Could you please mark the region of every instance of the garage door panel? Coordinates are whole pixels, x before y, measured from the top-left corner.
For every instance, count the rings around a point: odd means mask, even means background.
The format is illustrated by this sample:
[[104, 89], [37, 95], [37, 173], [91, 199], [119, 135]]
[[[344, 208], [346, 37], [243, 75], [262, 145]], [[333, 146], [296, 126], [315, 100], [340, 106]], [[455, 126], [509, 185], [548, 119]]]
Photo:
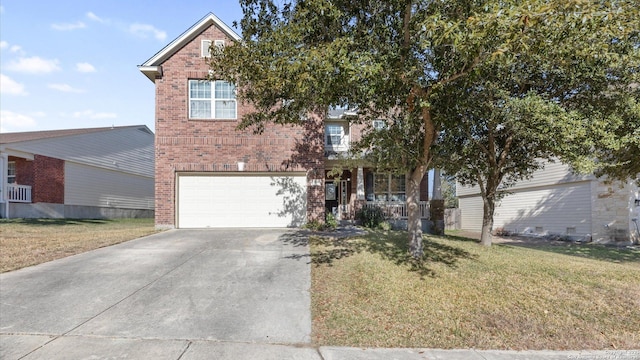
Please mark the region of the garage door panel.
[[[280, 175], [232, 176], [180, 176], [178, 180], [178, 226], [182, 228], [232, 227], [284, 227], [299, 226], [303, 223], [306, 211], [306, 177], [302, 175]], [[285, 202], [294, 205], [293, 207], [285, 206]]]

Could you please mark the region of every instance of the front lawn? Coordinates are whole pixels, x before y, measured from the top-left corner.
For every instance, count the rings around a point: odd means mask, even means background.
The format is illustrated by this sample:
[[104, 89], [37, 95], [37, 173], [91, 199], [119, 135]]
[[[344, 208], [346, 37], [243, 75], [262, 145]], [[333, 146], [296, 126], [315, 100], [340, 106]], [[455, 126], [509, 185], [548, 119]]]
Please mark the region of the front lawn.
[[313, 340], [318, 345], [377, 347], [475, 348], [486, 349], [640, 349], [640, 249], [607, 248], [582, 245], [562, 247], [529, 247], [501, 244], [486, 248], [467, 238], [425, 236], [426, 253], [424, 261], [415, 262], [407, 254], [406, 233], [377, 231], [361, 237], [342, 240], [315, 237], [311, 238]]
[[49, 219], [0, 219], [0, 273], [53, 260], [148, 235], [156, 232], [153, 219], [85, 220]]

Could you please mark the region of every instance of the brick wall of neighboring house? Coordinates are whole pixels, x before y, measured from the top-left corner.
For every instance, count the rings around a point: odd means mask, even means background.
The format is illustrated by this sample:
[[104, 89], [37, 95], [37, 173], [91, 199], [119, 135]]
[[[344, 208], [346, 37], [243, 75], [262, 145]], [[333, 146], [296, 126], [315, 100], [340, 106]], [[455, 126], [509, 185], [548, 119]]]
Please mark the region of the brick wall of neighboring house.
[[[243, 131], [235, 130], [240, 120], [188, 120], [188, 79], [207, 79], [209, 67], [200, 52], [201, 40], [227, 39], [225, 35], [216, 26], [211, 26], [162, 64], [163, 76], [156, 80], [156, 170], [155, 174], [156, 188], [156, 202], [155, 206], [156, 226], [175, 226], [175, 186], [176, 172], [193, 171], [237, 171], [237, 162], [245, 162], [245, 171], [259, 172], [276, 171], [297, 171], [306, 172], [310, 178], [323, 176], [323, 138], [322, 125], [318, 119], [306, 122], [305, 127], [295, 126], [268, 125], [262, 134], [257, 135], [250, 129]], [[322, 215], [324, 211], [324, 191], [321, 185], [308, 188], [308, 213], [311, 218]], [[238, 102], [237, 113], [239, 119], [251, 109], [248, 105]]]
[[16, 184], [23, 185], [31, 186], [32, 196], [32, 202], [36, 203], [40, 202], [58, 204], [64, 204], [64, 160], [49, 157], [41, 155], [35, 155], [33, 160], [28, 160], [23, 158], [9, 157], [9, 161], [15, 161], [16, 165]]
[[15, 162], [16, 172], [16, 176], [15, 180], [18, 185], [34, 186], [34, 172], [33, 161], [22, 158], [15, 157], [9, 156], [8, 160]]
[[32, 202], [36, 203], [40, 202], [58, 204], [64, 204], [64, 160], [39, 155], [35, 155], [33, 163], [34, 173], [34, 184], [32, 190]]

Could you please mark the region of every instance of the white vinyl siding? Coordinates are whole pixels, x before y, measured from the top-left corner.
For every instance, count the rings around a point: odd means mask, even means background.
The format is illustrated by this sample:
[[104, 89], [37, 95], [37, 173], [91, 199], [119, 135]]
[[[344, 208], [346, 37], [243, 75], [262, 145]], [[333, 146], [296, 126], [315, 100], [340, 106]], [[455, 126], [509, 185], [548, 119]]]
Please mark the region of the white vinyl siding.
[[[568, 228], [575, 228], [576, 234], [589, 234], [591, 230], [591, 189], [589, 181], [575, 183], [563, 184], [524, 190], [516, 190], [502, 199], [495, 209], [493, 230], [501, 228], [514, 232], [523, 232], [528, 229], [532, 233], [537, 228], [545, 232], [557, 234], [566, 234]], [[462, 221], [461, 225], [463, 229], [477, 231], [481, 230], [483, 213], [481, 197], [479, 195], [460, 199]]]
[[64, 201], [66, 205], [94, 206], [112, 208], [135, 209], [154, 209], [154, 185], [153, 178], [124, 173], [65, 161], [65, 176]]
[[303, 225], [306, 215], [306, 176], [299, 174], [274, 174], [264, 175], [260, 174], [224, 175], [183, 175], [178, 176], [177, 215], [179, 228], [236, 227], [294, 227]]
[[237, 104], [235, 91], [235, 87], [233, 84], [223, 81], [189, 80], [189, 119], [236, 119], [237, 115]]
[[154, 135], [145, 130], [146, 128], [126, 127], [128, 128], [118, 128], [92, 133], [30, 141], [19, 144], [11, 144], [12, 149], [34, 154], [41, 154], [54, 158], [116, 171], [149, 177], [153, 182], [154, 172]]
[[482, 200], [480, 196], [473, 196], [471, 197], [459, 198], [459, 207], [461, 210], [461, 229], [465, 230], [476, 231], [481, 231], [482, 226], [483, 208], [483, 204]]
[[[520, 189], [545, 186], [572, 182], [593, 179], [593, 176], [577, 175], [572, 174], [568, 166], [559, 162], [553, 163], [545, 163], [545, 168], [535, 171], [531, 179], [519, 181], [512, 187], [508, 188], [508, 191]], [[479, 188], [476, 186], [470, 187], [457, 184], [456, 189], [457, 196], [462, 196], [479, 194]]]

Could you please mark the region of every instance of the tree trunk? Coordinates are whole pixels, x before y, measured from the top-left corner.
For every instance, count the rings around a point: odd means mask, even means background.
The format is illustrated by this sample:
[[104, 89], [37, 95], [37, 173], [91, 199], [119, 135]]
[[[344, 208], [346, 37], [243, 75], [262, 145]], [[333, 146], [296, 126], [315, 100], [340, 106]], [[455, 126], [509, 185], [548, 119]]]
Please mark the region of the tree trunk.
[[483, 197], [483, 213], [482, 230], [481, 235], [480, 244], [486, 246], [492, 246], [492, 231], [494, 219], [493, 218], [495, 207], [495, 199], [488, 197]]
[[424, 254], [422, 239], [422, 223], [419, 204], [420, 198], [420, 183], [425, 172], [423, 167], [419, 167], [405, 174], [406, 187], [407, 222], [407, 226], [409, 238], [409, 250], [412, 256], [416, 259], [422, 258]]

